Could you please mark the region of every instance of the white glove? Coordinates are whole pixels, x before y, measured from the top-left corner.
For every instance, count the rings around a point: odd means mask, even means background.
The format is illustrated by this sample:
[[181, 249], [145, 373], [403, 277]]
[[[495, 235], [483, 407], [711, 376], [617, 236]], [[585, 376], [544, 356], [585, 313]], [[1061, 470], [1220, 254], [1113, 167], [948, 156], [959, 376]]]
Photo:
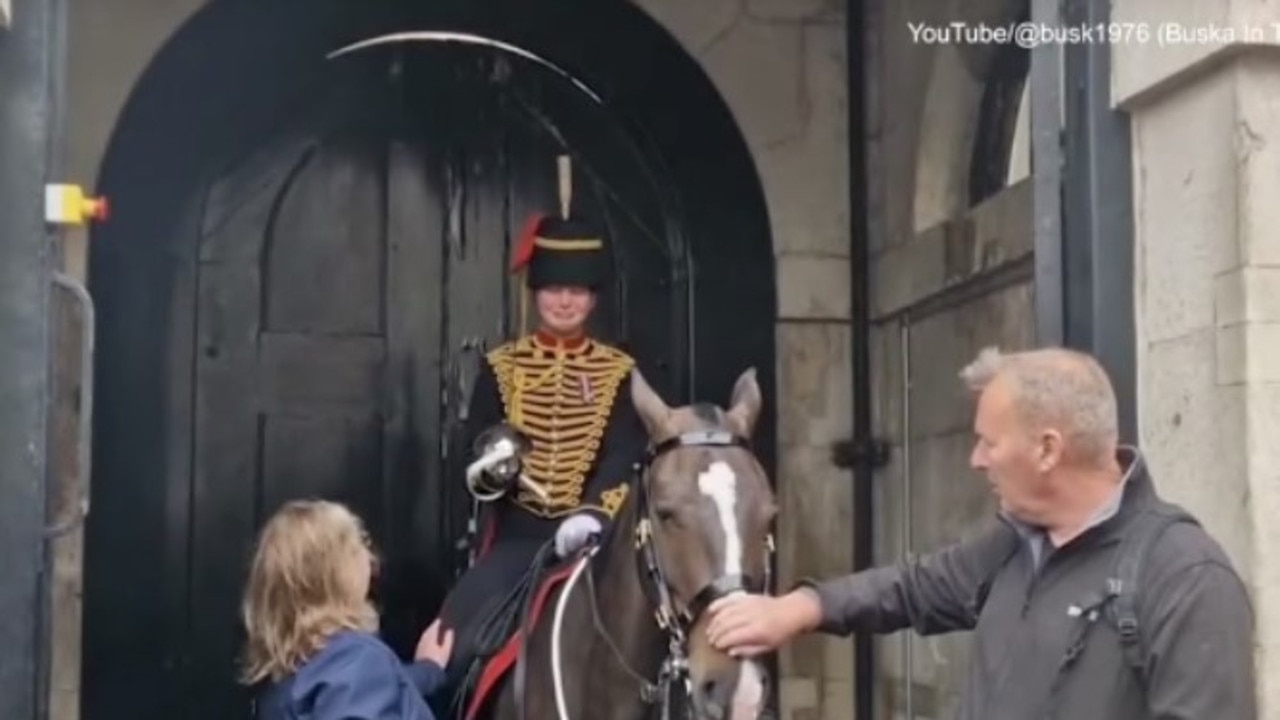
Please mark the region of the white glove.
[[592, 534], [598, 534], [602, 532], [602, 523], [591, 514], [581, 513], [563, 520], [558, 528], [555, 537], [555, 548], [558, 556], [564, 558], [580, 549], [585, 545]]

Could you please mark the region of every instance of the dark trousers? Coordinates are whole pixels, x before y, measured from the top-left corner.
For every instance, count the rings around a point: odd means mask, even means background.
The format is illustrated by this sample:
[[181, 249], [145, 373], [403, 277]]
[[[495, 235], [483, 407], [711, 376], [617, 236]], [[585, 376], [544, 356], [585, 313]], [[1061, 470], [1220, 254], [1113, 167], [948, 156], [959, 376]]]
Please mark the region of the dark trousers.
[[[454, 632], [453, 652], [446, 668], [446, 682], [431, 700], [439, 718], [461, 717], [466, 708], [456, 703], [458, 692], [478, 680], [476, 660], [494, 654], [510, 637], [514, 623], [495, 623], [496, 616], [512, 613], [513, 596], [528, 573], [538, 571], [533, 566], [540, 550], [546, 551], [559, 521], [532, 516], [517, 507], [507, 506], [499, 509], [488, 521], [496, 522], [495, 537], [487, 552], [461, 576], [444, 601], [440, 615], [443, 627]], [[515, 623], [519, 622], [519, 608], [515, 607]]]

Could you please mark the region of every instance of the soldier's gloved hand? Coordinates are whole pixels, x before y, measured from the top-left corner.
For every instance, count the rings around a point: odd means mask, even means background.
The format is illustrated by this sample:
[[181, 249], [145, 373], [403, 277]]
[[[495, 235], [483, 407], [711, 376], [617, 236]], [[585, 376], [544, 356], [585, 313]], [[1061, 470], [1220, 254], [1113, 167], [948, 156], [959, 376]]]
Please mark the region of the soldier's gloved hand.
[[579, 513], [562, 521], [555, 534], [555, 549], [558, 556], [564, 558], [580, 549], [585, 545], [592, 535], [601, 533], [603, 529], [602, 524], [596, 517], [587, 513]]

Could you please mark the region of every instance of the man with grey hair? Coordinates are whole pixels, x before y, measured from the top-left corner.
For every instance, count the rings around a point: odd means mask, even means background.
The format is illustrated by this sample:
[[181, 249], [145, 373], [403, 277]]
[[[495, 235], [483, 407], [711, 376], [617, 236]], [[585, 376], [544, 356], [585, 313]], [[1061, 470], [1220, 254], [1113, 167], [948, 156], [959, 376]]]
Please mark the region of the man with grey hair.
[[801, 633], [887, 633], [909, 628], [926, 635], [963, 630], [975, 631], [967, 682], [956, 717], [960, 720], [1088, 719], [1251, 720], [1256, 717], [1253, 658], [1253, 621], [1247, 591], [1221, 547], [1184, 510], [1159, 498], [1138, 450], [1118, 445], [1117, 402], [1108, 376], [1094, 358], [1079, 352], [1055, 348], [1005, 354], [988, 348], [960, 374], [977, 396], [971, 465], [986, 476], [999, 504], [998, 522], [969, 538], [926, 556], [825, 581], [805, 581], [784, 596], [736, 595], [712, 604], [707, 631], [713, 644], [734, 655], [769, 652]]

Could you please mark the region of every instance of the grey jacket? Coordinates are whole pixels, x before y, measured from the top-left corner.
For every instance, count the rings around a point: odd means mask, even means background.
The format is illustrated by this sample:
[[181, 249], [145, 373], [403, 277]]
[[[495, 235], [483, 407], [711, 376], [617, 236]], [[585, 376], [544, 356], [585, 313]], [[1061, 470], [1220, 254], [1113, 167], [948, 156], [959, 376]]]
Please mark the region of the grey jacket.
[[1026, 720], [1049, 718], [1064, 720], [1253, 720], [1256, 716], [1253, 658], [1253, 617], [1246, 590], [1220, 546], [1198, 524], [1172, 524], [1164, 530], [1141, 566], [1135, 604], [1147, 672], [1143, 678], [1127, 664], [1117, 630], [1104, 619], [1089, 624], [1090, 613], [1113, 575], [1121, 539], [1162, 504], [1137, 452], [1125, 450], [1120, 458], [1127, 469], [1126, 482], [1114, 505], [1080, 536], [1060, 548], [1049, 548], [1042, 534], [1006, 518], [973, 538], [894, 567], [877, 568], [825, 582], [807, 583], [819, 596], [823, 612], [822, 632], [844, 635], [854, 632], [888, 633], [910, 627], [925, 635], [961, 630], [975, 630], [965, 689], [956, 720]]

